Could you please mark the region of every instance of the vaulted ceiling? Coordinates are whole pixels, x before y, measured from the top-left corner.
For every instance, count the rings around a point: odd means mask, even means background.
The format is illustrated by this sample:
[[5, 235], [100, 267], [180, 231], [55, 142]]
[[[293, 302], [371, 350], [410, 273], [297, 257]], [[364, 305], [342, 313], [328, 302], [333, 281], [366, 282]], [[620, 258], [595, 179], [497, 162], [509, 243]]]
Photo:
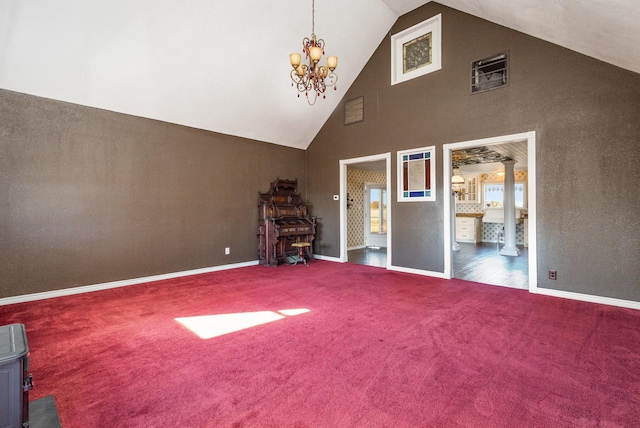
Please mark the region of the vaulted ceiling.
[[[398, 17], [428, 2], [423, 0], [318, 0], [315, 5], [315, 33], [326, 41], [326, 53], [339, 56], [337, 92], [332, 90], [312, 108], [291, 86], [288, 53], [301, 50], [301, 40], [311, 34], [311, 0], [280, 0], [273, 2], [258, 0], [189, 0], [185, 2], [162, 0], [111, 0], [107, 2], [68, 0], [3, 0], [0, 4], [0, 88], [302, 149], [306, 149]], [[640, 0], [579, 1], [542, 0], [440, 0], [442, 4], [560, 45], [640, 74]]]

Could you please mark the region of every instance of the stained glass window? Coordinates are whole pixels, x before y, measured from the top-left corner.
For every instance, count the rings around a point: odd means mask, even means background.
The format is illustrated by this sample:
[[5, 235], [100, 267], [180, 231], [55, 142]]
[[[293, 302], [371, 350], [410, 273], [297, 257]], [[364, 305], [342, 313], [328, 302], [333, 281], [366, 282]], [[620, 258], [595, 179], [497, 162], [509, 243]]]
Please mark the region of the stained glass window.
[[428, 148], [400, 151], [398, 153], [398, 201], [435, 201], [435, 150], [433, 146]]
[[430, 32], [403, 44], [403, 73], [407, 73], [418, 69], [418, 68], [426, 66], [432, 63], [432, 33]]

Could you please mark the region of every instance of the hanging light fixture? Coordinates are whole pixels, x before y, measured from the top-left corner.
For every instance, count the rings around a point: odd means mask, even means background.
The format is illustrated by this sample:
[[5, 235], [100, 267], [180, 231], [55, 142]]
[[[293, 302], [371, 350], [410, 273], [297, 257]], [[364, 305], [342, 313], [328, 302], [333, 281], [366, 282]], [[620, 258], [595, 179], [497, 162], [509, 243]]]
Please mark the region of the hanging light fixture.
[[326, 66], [319, 64], [324, 52], [325, 40], [316, 38], [314, 24], [314, 0], [312, 0], [312, 31], [311, 38], [304, 37], [303, 42], [303, 53], [309, 65], [300, 63], [302, 58], [300, 53], [290, 53], [290, 62], [293, 69], [291, 72], [292, 85], [297, 87], [299, 97], [301, 93], [304, 93], [310, 106], [315, 104], [317, 97], [321, 96], [326, 99], [325, 93], [327, 86], [334, 86], [335, 91], [338, 77], [334, 72], [339, 59], [335, 56], [328, 56]]
[[454, 168], [453, 172], [452, 181], [452, 191], [456, 193], [457, 196], [458, 194], [459, 193], [464, 193], [464, 188], [465, 180], [459, 168]]

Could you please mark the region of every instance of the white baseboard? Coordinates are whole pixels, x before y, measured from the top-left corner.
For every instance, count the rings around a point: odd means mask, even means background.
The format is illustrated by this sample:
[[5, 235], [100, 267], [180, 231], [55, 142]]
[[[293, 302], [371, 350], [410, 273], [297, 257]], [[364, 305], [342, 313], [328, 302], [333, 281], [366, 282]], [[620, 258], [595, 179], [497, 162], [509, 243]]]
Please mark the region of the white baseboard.
[[156, 281], [176, 278], [200, 274], [245, 267], [257, 265], [259, 261], [253, 261], [217, 266], [157, 275], [110, 282], [106, 283], [83, 286], [17, 296], [14, 296], [0, 299], [0, 306], [18, 303], [40, 300], [57, 297], [66, 296], [121, 287]]
[[313, 256], [315, 259], [328, 261], [342, 263], [342, 262], [339, 257], [331, 257], [322, 255], [314, 254], [314, 256]]
[[[72, 295], [121, 287], [200, 274], [245, 267], [259, 265], [259, 260], [218, 266], [137, 278], [57, 290], [10, 297], [0, 299], [0, 306]], [[640, 302], [619, 299], [543, 288], [538, 287], [533, 293], [549, 296], [632, 309], [640, 310]], [[450, 279], [443, 273], [396, 266], [387, 266], [387, 270], [446, 279]], [[339, 258], [314, 254], [314, 259], [343, 263]]]
[[359, 246], [348, 247], [347, 250], [348, 251], [356, 250], [360, 249], [364, 249], [367, 248], [366, 245], [357, 245]]
[[632, 309], [640, 310], [640, 302], [619, 299], [571, 292], [549, 289], [541, 288], [537, 287], [534, 293], [550, 296], [593, 303], [602, 304]]
[[428, 271], [412, 268], [402, 267], [390, 265], [386, 268], [391, 271], [394, 271], [419, 275], [439, 278], [446, 279], [451, 279], [441, 272]]

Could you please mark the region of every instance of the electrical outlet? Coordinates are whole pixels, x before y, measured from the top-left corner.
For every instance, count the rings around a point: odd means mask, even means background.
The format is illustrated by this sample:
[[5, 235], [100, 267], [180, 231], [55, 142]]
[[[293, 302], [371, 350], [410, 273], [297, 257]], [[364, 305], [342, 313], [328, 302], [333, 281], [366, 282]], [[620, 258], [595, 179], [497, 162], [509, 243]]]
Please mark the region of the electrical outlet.
[[557, 271], [555, 270], [549, 270], [549, 279], [552, 280], [557, 280]]
[[230, 247], [225, 247], [225, 255], [229, 255], [230, 253]]

